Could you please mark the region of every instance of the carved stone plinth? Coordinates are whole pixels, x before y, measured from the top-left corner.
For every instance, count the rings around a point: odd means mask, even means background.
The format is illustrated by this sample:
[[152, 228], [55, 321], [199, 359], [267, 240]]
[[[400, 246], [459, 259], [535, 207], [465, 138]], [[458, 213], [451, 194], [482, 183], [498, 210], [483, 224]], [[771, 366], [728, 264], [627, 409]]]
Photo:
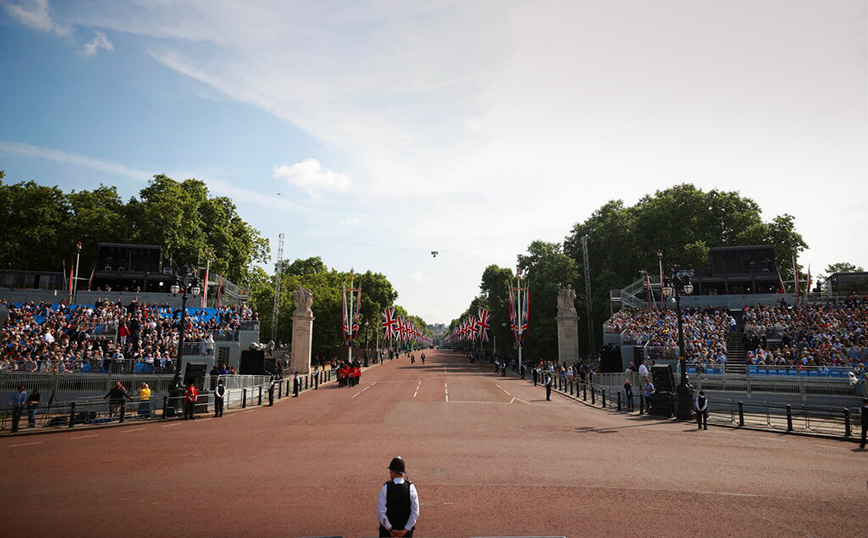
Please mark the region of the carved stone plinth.
[[312, 338], [314, 317], [311, 308], [313, 301], [312, 291], [299, 286], [293, 295], [296, 308], [292, 320], [292, 342], [290, 358], [290, 373], [306, 374], [310, 372], [312, 349]]
[[290, 359], [290, 373], [299, 372], [299, 374], [306, 374], [310, 372], [312, 351], [312, 337], [314, 316], [310, 315], [295, 315], [292, 319], [292, 341]]
[[558, 313], [556, 318], [558, 331], [558, 364], [572, 363], [579, 360], [578, 316], [574, 306], [575, 294], [571, 287], [569, 286], [565, 289], [560, 290], [558, 298]]

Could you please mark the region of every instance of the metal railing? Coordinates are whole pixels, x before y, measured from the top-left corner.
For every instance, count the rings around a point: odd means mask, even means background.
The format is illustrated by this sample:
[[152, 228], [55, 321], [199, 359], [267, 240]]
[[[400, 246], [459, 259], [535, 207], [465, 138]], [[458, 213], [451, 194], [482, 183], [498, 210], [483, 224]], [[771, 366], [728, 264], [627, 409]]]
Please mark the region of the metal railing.
[[[731, 399], [714, 399], [712, 396], [709, 400], [708, 415], [708, 423], [713, 424], [787, 432], [816, 434], [847, 438], [855, 438], [860, 421], [858, 408], [836, 407], [804, 404], [796, 405], [770, 401], [735, 401]], [[630, 409], [629, 398], [624, 388], [607, 386], [595, 385], [579, 380], [565, 380], [559, 377], [553, 377], [553, 390], [582, 401], [593, 406], [618, 412], [643, 414], [647, 411], [641, 387], [634, 386], [632, 412]], [[671, 405], [674, 416], [675, 403], [673, 399]]]
[[[170, 376], [158, 377], [139, 376], [134, 379], [119, 377], [100, 379], [90, 377], [74, 379], [57, 376], [31, 376], [25, 386], [29, 390], [38, 387], [45, 397], [52, 388], [61, 391], [65, 390], [106, 391], [120, 380], [129, 391], [143, 381], [148, 382], [153, 392], [146, 401], [137, 396], [129, 396], [121, 402], [114, 402], [107, 398], [91, 398], [40, 404], [35, 408], [33, 425], [37, 428], [60, 429], [82, 426], [100, 426], [127, 422], [179, 418], [183, 416], [184, 396], [171, 397], [168, 393], [173, 381]], [[207, 376], [195, 407], [195, 414], [209, 414], [214, 412], [214, 400], [213, 389], [219, 379], [223, 379], [226, 390], [224, 401], [224, 411], [269, 404], [269, 394], [270, 376], [226, 375], [222, 376]], [[334, 377], [331, 371], [322, 370], [299, 377], [299, 392], [318, 389], [321, 384], [332, 381]], [[293, 395], [293, 378], [275, 379], [272, 395], [273, 401]], [[0, 409], [0, 431], [10, 431], [13, 425], [14, 409], [5, 407]], [[29, 427], [29, 410], [25, 409], [20, 414], [18, 428], [23, 431]]]

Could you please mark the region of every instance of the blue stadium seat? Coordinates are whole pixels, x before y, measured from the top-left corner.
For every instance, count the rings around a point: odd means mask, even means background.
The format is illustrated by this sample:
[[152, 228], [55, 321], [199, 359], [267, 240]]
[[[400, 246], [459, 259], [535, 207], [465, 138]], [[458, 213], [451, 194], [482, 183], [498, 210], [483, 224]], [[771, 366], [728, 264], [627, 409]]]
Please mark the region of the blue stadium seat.
[[790, 376], [798, 376], [798, 371], [795, 369], [789, 368], [791, 369], [787, 369], [787, 375]]
[[140, 374], [144, 372], [143, 371], [144, 363], [138, 362], [137, 362], [135, 366], [135, 372], [136, 374]]
[[748, 373], [752, 375], [756, 375], [757, 373], [757, 368], [755, 365], [752, 365], [748, 366]]
[[82, 373], [91, 373], [92, 369], [91, 365], [89, 364], [83, 364], [81, 370]]
[[690, 365], [687, 369], [687, 373], [691, 375], [695, 374], [696, 372], [696, 368], [691, 366]]
[[758, 375], [768, 375], [768, 370], [764, 368], [760, 369], [758, 369]]
[[847, 376], [843, 370], [839, 369], [835, 368], [837, 369], [831, 369], [830, 372], [830, 376], [839, 378]]
[[815, 369], [813, 369], [809, 371], [809, 376], [812, 377], [819, 377], [819, 372]]

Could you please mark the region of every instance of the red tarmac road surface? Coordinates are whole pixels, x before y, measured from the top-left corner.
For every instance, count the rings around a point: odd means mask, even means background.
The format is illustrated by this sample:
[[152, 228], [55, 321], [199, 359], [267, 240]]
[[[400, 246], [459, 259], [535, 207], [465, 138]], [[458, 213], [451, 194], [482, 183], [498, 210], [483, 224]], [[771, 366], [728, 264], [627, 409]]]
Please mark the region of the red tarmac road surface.
[[376, 536], [376, 498], [392, 456], [403, 455], [422, 502], [416, 535], [441, 537], [542, 535], [585, 536], [866, 536], [864, 513], [868, 498], [868, 455], [852, 443], [722, 428], [694, 431], [693, 424], [617, 414], [588, 407], [556, 394], [546, 403], [543, 389], [515, 378], [496, 377], [487, 363], [471, 365], [464, 356], [429, 349], [426, 366], [402, 358], [364, 372], [360, 386], [340, 389], [332, 384], [275, 402], [275, 406], [232, 413], [224, 417], [1, 439], [0, 453], [3, 457], [0, 536], [315, 536], [319, 535]]

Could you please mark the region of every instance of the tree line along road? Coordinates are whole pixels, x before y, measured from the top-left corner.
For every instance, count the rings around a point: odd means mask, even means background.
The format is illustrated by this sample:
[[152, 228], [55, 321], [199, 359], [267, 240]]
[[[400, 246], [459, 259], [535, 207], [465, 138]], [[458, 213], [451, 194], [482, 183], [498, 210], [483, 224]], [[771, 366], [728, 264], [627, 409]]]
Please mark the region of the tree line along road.
[[695, 424], [615, 414], [589, 407], [556, 394], [546, 403], [544, 389], [513, 377], [498, 377], [487, 363], [472, 364], [462, 354], [429, 349], [425, 366], [404, 357], [366, 370], [358, 386], [339, 388], [334, 383], [276, 402], [275, 406], [235, 412], [218, 419], [166, 422], [110, 429], [2, 439], [0, 451], [6, 457], [0, 499], [8, 508], [2, 521], [3, 535], [160, 536], [176, 533], [188, 536], [376, 536], [376, 495], [388, 476], [387, 466], [393, 455], [405, 457], [409, 479], [417, 485], [421, 504], [418, 536], [618, 535], [623, 536], [855, 536], [863, 530], [862, 511], [868, 492], [868, 456], [853, 443], [720, 428], [695, 432]]

